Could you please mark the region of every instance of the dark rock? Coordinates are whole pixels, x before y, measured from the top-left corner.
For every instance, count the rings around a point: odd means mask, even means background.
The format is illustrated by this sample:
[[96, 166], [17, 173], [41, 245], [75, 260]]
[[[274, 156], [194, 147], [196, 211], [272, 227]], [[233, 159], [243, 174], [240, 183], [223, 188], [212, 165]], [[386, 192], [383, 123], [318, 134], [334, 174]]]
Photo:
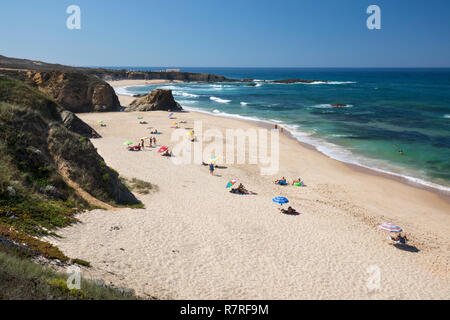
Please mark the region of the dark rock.
[[100, 136], [95, 130], [84, 122], [73, 113], [65, 110], [61, 112], [61, 117], [65, 127], [72, 131], [77, 133], [84, 137], [91, 138], [99, 138]]
[[253, 87], [254, 87], [258, 84], [254, 83], [250, 83], [250, 84], [247, 85]]
[[155, 89], [148, 94], [131, 102], [129, 106], [124, 111], [147, 111], [162, 110], [181, 111], [182, 109], [181, 105], [175, 101], [171, 90]]
[[331, 104], [331, 106], [336, 107], [344, 107], [348, 106], [345, 104], [337, 103], [335, 104]]

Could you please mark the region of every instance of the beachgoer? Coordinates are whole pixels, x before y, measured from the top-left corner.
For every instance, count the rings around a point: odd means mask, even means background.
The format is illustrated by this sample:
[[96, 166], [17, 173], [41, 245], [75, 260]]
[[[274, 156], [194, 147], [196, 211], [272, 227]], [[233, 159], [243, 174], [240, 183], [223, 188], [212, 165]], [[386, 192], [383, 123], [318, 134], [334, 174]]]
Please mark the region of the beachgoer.
[[406, 235], [404, 234], [399, 233], [394, 236], [392, 236], [390, 237], [393, 242], [395, 243], [406, 244], [406, 243], [408, 240]]
[[209, 170], [211, 175], [215, 174], [214, 173], [214, 165], [215, 164], [211, 163], [209, 165]]
[[283, 185], [287, 185], [287, 181], [285, 177], [284, 176], [280, 179], [273, 182], [276, 184]]

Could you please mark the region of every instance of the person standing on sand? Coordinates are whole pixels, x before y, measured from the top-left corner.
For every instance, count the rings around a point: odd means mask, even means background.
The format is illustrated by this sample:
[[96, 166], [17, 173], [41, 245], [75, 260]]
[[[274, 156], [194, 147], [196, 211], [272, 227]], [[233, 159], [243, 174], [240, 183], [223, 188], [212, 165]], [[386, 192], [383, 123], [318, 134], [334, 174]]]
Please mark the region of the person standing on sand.
[[210, 163], [209, 168], [210, 174], [213, 175], [214, 173], [214, 164], [212, 163]]

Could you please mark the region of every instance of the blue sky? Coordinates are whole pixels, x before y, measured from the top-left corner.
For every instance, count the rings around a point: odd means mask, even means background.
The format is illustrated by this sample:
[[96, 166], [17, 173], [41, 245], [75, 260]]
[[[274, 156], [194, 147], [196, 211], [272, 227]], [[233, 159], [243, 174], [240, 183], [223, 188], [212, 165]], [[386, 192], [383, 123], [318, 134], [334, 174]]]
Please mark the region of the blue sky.
[[[0, 3], [0, 55], [40, 60], [71, 65], [100, 66], [169, 66], [192, 67], [450, 67], [450, 0], [309, 0], [229, 0], [225, 1], [211, 0], [130, 0], [126, 1], [84, 0], [45, 0], [41, 1], [17, 0]], [[70, 30], [66, 28], [66, 8], [73, 3], [81, 7], [81, 30]], [[381, 8], [381, 30], [368, 30], [366, 26], [366, 8], [374, 3]]]

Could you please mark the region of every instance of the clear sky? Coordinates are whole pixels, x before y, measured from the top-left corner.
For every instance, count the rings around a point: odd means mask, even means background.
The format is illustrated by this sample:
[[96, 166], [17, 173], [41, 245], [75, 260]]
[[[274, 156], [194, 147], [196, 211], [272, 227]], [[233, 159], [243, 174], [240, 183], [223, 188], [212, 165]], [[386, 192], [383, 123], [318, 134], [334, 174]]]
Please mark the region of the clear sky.
[[[97, 66], [169, 66], [192, 67], [450, 67], [450, 0], [442, 0], [219, 0], [130, 0], [126, 1], [112, 0], [18, 0], [10, 1], [2, 0], [0, 6], [0, 54], [13, 57], [25, 58], [72, 65]], [[66, 8], [73, 3], [81, 8], [81, 30], [69, 30], [66, 26], [67, 15]], [[381, 30], [370, 30], [366, 27], [367, 7], [374, 4], [381, 8]]]

